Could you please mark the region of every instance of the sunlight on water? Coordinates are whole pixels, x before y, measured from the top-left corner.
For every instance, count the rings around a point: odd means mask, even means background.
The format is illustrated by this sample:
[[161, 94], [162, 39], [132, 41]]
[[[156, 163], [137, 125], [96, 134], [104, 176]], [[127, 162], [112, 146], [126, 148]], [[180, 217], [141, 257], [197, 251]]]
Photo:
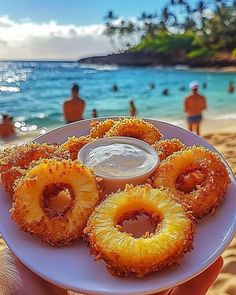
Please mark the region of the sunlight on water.
[[[43, 133], [49, 128], [64, 124], [62, 109], [63, 101], [70, 96], [70, 88], [73, 83], [79, 83], [81, 96], [86, 100], [85, 118], [90, 118], [92, 109], [96, 108], [99, 116], [122, 115], [127, 115], [129, 108], [129, 100], [133, 99], [137, 108], [139, 116], [164, 120], [182, 126], [184, 121], [183, 106], [183, 100], [189, 91], [189, 83], [193, 80], [198, 80], [201, 86], [204, 82], [208, 83], [206, 89], [200, 87], [200, 91], [207, 97], [208, 107], [205, 117], [209, 118], [220, 119], [236, 118], [236, 103], [235, 94], [231, 95], [227, 93], [227, 86], [230, 80], [236, 82], [235, 74], [198, 71], [192, 71], [184, 67], [169, 68], [157, 67], [136, 68], [128, 67], [120, 67], [109, 65], [79, 65], [75, 62], [0, 62], [0, 111], [9, 113], [13, 117], [17, 131], [26, 134], [32, 132]], [[161, 93], [166, 87], [169, 91], [169, 96], [165, 96]], [[115, 83], [119, 89], [116, 93], [111, 90]], [[150, 90], [150, 83], [156, 84], [154, 88]]]
[[19, 87], [11, 86], [0, 86], [0, 92], [6, 92], [15, 93], [20, 92], [20, 88]]

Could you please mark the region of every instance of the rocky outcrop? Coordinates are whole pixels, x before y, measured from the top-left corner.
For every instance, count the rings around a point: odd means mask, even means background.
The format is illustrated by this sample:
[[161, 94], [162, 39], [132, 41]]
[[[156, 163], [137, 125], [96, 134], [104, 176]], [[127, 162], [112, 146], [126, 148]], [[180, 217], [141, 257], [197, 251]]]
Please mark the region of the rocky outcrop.
[[94, 64], [104, 65], [107, 64], [111, 65], [128, 66], [168, 66], [185, 65], [191, 67], [223, 67], [236, 66], [236, 58], [232, 58], [228, 56], [208, 57], [195, 58], [191, 59], [187, 57], [170, 55], [161, 54], [154, 52], [147, 52], [143, 51], [137, 52], [128, 52], [127, 52], [102, 56], [97, 56], [85, 58], [78, 60], [79, 63]]

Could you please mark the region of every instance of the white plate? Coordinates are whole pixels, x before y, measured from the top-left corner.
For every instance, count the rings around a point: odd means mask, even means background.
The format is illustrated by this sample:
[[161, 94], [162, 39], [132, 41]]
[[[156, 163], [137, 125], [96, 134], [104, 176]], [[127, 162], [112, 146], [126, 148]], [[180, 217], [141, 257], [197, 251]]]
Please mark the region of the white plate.
[[[82, 239], [73, 243], [72, 245], [61, 248], [54, 248], [43, 246], [37, 238], [33, 238], [26, 233], [22, 232], [16, 224], [11, 219], [9, 212], [11, 205], [9, 197], [0, 189], [0, 230], [4, 238], [8, 245], [19, 259], [31, 270], [43, 278], [55, 284], [64, 288], [88, 294], [117, 294], [134, 295], [154, 293], [177, 285], [193, 277], [201, 272], [213, 263], [221, 254], [233, 238], [236, 230], [236, 182], [233, 174], [229, 167], [231, 181], [226, 198], [221, 207], [216, 210], [215, 216], [209, 216], [200, 221], [197, 228], [197, 234], [194, 243], [194, 250], [185, 256], [182, 262], [177, 268], [160, 271], [147, 276], [141, 279], [133, 278], [119, 278], [111, 276], [106, 270], [104, 261], [94, 261], [94, 257], [89, 255], [89, 251], [85, 243]], [[87, 134], [89, 127], [89, 120], [84, 120], [55, 129], [36, 139], [37, 142], [60, 143], [66, 140], [68, 136]], [[214, 151], [216, 151], [210, 144], [201, 138], [181, 128], [163, 122], [152, 120], [148, 120], [159, 128], [166, 138], [177, 137], [187, 145], [202, 145]]]

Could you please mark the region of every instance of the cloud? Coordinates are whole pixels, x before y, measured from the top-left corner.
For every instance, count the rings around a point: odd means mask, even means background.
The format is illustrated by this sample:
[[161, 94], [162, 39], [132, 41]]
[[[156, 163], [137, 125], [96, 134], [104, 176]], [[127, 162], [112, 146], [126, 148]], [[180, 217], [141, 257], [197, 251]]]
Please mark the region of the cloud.
[[11, 27], [12, 23], [9, 18], [8, 16], [0, 16], [0, 28], [7, 28]]
[[113, 50], [107, 39], [103, 34], [104, 26], [103, 24], [95, 24], [87, 26], [77, 26], [72, 24], [66, 25], [61, 25], [54, 21], [50, 21], [46, 23], [37, 23], [33, 22], [28, 18], [18, 22], [14, 21], [7, 16], [0, 16], [0, 44], [1, 48], [0, 53], [0, 59], [75, 59], [81, 57], [97, 54], [104, 54], [112, 52]]

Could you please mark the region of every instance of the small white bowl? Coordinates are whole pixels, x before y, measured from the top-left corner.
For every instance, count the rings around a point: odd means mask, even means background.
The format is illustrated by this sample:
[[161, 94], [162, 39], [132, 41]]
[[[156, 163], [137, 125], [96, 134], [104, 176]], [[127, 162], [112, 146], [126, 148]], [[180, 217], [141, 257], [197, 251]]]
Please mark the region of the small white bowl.
[[118, 137], [101, 138], [87, 144], [79, 151], [78, 156], [79, 161], [86, 165], [86, 160], [90, 151], [100, 146], [105, 146], [114, 143], [120, 143], [129, 144], [140, 148], [147, 152], [153, 156], [153, 162], [152, 166], [148, 170], [136, 175], [128, 176], [109, 176], [94, 172], [98, 177], [102, 179], [100, 184], [103, 190], [104, 194], [108, 194], [124, 188], [126, 184], [131, 184], [135, 185], [142, 184], [148, 179], [155, 170], [159, 163], [160, 162], [159, 157], [154, 149], [150, 145], [143, 141], [134, 138], [128, 137], [122, 137], [116, 136]]

